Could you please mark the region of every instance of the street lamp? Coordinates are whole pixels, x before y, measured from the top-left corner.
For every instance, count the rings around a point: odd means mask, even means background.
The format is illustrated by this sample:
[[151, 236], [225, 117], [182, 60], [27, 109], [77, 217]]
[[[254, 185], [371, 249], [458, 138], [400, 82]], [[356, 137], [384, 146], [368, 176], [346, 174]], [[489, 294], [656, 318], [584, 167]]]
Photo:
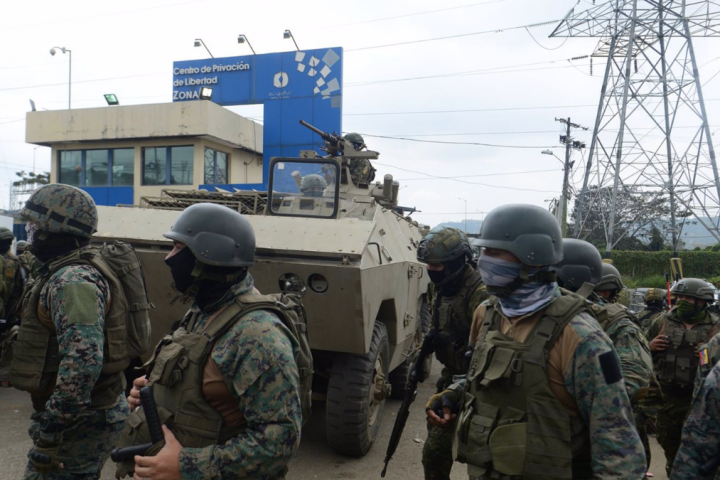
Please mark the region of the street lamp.
[[297, 50], [300, 51], [300, 50], [297, 44], [291, 31], [286, 29], [284, 32], [283, 37], [285, 39], [292, 39], [292, 40], [295, 45]]
[[467, 200], [463, 198], [457, 198], [465, 202], [465, 211], [464, 226], [464, 230], [466, 234], [467, 232]]
[[203, 46], [214, 60], [214, 57], [208, 48], [205, 44], [203, 40], [198, 38], [199, 39], [195, 39], [194, 43], [194, 47], [198, 47]]
[[64, 47], [54, 47], [50, 50], [50, 54], [54, 56], [57, 52], [58, 48], [63, 54], [68, 53], [69, 55], [69, 92], [68, 105], [68, 109], [71, 109], [71, 88], [72, 66], [72, 54], [71, 50]]
[[247, 43], [255, 56], [256, 54], [256, 52], [254, 50], [254, 49], [250, 43], [248, 38], [245, 35], [241, 34], [238, 37], [238, 44]]

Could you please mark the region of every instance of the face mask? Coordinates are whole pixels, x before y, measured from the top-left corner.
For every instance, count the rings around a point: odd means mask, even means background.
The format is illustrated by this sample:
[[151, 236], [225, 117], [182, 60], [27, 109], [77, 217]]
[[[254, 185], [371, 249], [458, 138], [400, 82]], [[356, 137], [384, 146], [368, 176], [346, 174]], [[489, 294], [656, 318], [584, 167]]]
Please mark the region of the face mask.
[[705, 308], [687, 301], [685, 300], [681, 300], [677, 302], [676, 313], [679, 319], [685, 323], [692, 324], [696, 323], [704, 318], [705, 314]]
[[[521, 283], [507, 295], [498, 298], [503, 313], [509, 317], [515, 317], [525, 315], [540, 309], [552, 301], [556, 284], [552, 282], [529, 281], [529, 282]], [[483, 280], [487, 287], [488, 293], [493, 294], [493, 287], [506, 287], [518, 281], [522, 264], [487, 256], [482, 254], [477, 265]], [[548, 267], [530, 267], [529, 275], [537, 274]]]
[[196, 263], [196, 259], [191, 250], [187, 247], [182, 249], [176, 254], [171, 257], [166, 259], [165, 263], [170, 267], [171, 273], [174, 283], [173, 287], [180, 293], [186, 293], [196, 279], [192, 274]]
[[445, 263], [443, 270], [437, 271], [428, 270], [428, 274], [431, 281], [436, 287], [442, 287], [443, 294], [449, 296], [456, 295], [462, 285], [463, 275], [466, 263], [465, 256], [461, 256]]
[[39, 230], [37, 226], [31, 223], [27, 223], [25, 227], [27, 238], [27, 248], [31, 247], [35, 242], [38, 234], [39, 234]]

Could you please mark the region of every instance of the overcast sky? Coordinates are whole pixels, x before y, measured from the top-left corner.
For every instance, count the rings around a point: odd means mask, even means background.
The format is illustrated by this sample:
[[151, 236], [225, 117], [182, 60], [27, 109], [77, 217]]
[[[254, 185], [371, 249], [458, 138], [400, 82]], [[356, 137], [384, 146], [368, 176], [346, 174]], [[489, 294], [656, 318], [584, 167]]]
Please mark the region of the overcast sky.
[[[504, 203], [523, 202], [544, 206], [561, 191], [562, 162], [540, 151], [549, 148], [559, 157], [565, 156], [557, 136], [565, 129], [554, 118], [571, 116], [573, 122], [593, 127], [604, 67], [604, 60], [596, 59], [591, 77], [588, 59], [571, 61], [567, 59], [591, 54], [597, 39], [548, 38], [554, 27], [510, 28], [561, 19], [578, 0], [454, 0], [326, 1], [322, 0], [230, 1], [226, 0], [156, 1], [29, 0], [5, 3], [0, 28], [0, 207], [8, 205], [8, 186], [19, 169], [31, 170], [35, 156], [37, 171], [50, 169], [50, 149], [25, 144], [25, 117], [31, 97], [40, 109], [67, 109], [68, 55], [49, 55], [51, 46], [66, 47], [73, 51], [73, 108], [104, 107], [103, 93], [115, 93], [123, 105], [171, 102], [173, 61], [208, 58], [206, 50], [192, 46], [195, 38], [202, 38], [215, 57], [252, 54], [247, 45], [238, 45], [237, 34], [245, 34], [258, 54], [291, 50], [295, 47], [281, 33], [290, 28], [301, 48], [344, 47], [344, 130], [373, 135], [435, 141], [503, 145], [499, 147], [429, 143], [366, 136], [366, 144], [382, 153], [376, 165], [379, 177], [390, 172], [401, 184], [400, 203], [423, 211], [413, 217], [429, 225], [463, 219], [466, 204], [469, 218], [482, 218], [482, 213]], [[716, 56], [718, 39], [699, 39], [695, 44], [702, 80], [708, 80], [720, 70]], [[720, 75], [704, 87], [710, 126], [720, 126]], [[248, 117], [262, 119], [262, 106], [231, 108]], [[583, 161], [578, 153], [574, 181], [581, 183]], [[590, 144], [591, 132], [577, 132], [577, 138]], [[592, 3], [582, 0], [577, 9], [589, 8]]]

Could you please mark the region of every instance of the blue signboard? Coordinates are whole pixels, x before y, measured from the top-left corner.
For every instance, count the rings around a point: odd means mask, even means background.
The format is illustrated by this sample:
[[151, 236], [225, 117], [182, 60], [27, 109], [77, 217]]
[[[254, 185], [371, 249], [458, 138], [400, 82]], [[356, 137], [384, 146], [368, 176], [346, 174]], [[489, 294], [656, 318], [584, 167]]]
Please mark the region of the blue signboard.
[[342, 48], [334, 48], [175, 62], [173, 66], [173, 101], [190, 101], [199, 100], [200, 89], [205, 86], [212, 89], [211, 101], [223, 106], [258, 104], [264, 104], [263, 163], [263, 183], [259, 185], [236, 185], [236, 187], [266, 189], [270, 158], [281, 156], [297, 156], [300, 150], [316, 149], [322, 142], [320, 137], [298, 123], [301, 119], [327, 132], [342, 133]]

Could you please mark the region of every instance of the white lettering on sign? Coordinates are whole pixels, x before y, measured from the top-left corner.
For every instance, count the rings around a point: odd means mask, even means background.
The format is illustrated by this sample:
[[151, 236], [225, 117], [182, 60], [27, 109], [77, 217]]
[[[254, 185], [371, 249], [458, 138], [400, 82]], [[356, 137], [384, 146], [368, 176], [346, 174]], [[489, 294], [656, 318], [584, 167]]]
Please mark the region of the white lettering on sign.
[[206, 77], [208, 78], [192, 79], [194, 78], [184, 79], [178, 79], [173, 81], [173, 86], [177, 87], [180, 86], [210, 85], [218, 84], [218, 77]]
[[184, 100], [199, 99], [199, 92], [197, 91], [186, 92], [182, 91], [173, 91], [173, 100]]
[[207, 65], [202, 67], [174, 68], [173, 73], [175, 76], [186, 75], [194, 75], [202, 73], [229, 72], [242, 71], [251, 70], [250, 64], [242, 62], [239, 63], [224, 65], [219, 64]]

